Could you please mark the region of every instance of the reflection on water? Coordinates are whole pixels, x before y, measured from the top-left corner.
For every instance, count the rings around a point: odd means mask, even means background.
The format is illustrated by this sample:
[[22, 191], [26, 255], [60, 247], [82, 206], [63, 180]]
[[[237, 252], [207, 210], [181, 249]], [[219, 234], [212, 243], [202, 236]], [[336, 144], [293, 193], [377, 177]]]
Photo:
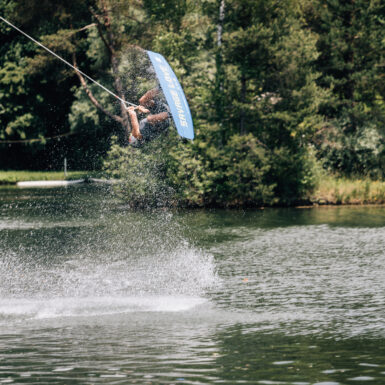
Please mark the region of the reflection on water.
[[173, 211], [129, 212], [108, 190], [87, 186], [77, 186], [72, 188], [37, 190], [0, 189], [0, 383], [59, 384], [177, 384], [243, 383], [256, 384], [385, 384], [385, 236], [385, 207], [340, 207], [312, 209], [272, 209], [249, 211]]

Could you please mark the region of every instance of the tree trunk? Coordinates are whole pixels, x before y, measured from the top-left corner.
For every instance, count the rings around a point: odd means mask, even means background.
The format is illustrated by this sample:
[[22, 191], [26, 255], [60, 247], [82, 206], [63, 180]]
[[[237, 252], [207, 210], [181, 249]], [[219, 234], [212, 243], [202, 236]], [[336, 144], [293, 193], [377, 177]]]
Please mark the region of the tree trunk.
[[240, 117], [240, 135], [244, 135], [246, 133], [245, 124], [245, 116], [244, 105], [246, 102], [246, 93], [247, 83], [245, 75], [242, 72], [241, 79], [241, 104], [242, 102]]
[[222, 39], [223, 25], [225, 14], [225, 0], [221, 0], [220, 4], [219, 13], [219, 18], [217, 28], [217, 45], [219, 48], [222, 44]]
[[[224, 110], [224, 94], [223, 90], [224, 76], [225, 76], [223, 66], [222, 39], [224, 18], [225, 16], [225, 0], [220, 0], [219, 13], [217, 28], [217, 39], [216, 62], [216, 68], [215, 91], [214, 90], [215, 98], [216, 118], [218, 125], [223, 126]], [[221, 127], [220, 144], [223, 145], [225, 138], [226, 130]]]

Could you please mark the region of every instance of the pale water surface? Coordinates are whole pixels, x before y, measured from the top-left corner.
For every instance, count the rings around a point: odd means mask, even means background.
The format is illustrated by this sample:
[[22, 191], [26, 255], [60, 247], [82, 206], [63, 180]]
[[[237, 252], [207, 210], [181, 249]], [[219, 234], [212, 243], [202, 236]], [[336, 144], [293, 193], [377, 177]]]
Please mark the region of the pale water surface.
[[0, 383], [29, 384], [220, 384], [385, 384], [385, 207], [337, 207], [313, 209], [272, 209], [245, 211], [167, 211], [131, 212], [110, 191], [90, 186], [74, 186], [69, 188], [20, 190], [13, 188], [0, 188]]

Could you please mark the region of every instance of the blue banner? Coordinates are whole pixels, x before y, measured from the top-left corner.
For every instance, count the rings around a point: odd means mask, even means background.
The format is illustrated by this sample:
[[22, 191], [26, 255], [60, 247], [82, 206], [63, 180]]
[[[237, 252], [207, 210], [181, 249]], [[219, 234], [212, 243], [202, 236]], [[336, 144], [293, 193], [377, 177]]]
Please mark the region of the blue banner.
[[175, 125], [180, 136], [189, 139], [193, 139], [194, 135], [193, 124], [190, 110], [182, 88], [175, 74], [170, 66], [162, 55], [148, 50], [147, 52], [152, 63], [171, 112]]

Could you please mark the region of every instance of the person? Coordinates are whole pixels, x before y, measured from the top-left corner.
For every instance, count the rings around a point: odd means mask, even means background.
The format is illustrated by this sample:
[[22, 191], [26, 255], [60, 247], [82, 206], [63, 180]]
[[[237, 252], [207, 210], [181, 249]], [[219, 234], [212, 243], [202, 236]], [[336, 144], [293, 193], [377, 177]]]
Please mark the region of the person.
[[[139, 106], [135, 107], [131, 106], [127, 108], [131, 123], [132, 130], [129, 139], [129, 143], [132, 145], [139, 145], [153, 140], [166, 131], [170, 123], [170, 116], [168, 106], [160, 100], [158, 96], [160, 92], [160, 88], [155, 88], [146, 92], [139, 100]], [[151, 114], [139, 122], [136, 111], [137, 111], [143, 114]]]

